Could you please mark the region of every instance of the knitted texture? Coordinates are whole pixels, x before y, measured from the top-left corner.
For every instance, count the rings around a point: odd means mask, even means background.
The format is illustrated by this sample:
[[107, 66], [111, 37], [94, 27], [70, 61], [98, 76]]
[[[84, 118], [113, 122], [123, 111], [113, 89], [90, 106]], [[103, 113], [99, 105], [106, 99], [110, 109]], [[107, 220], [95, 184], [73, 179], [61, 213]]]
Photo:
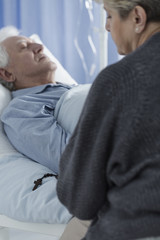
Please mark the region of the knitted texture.
[[106, 68], [98, 75], [90, 91], [78, 124], [61, 159], [60, 166], [60, 171], [57, 188], [58, 195], [60, 200], [69, 210], [72, 214], [81, 219], [93, 219], [92, 224], [85, 238], [87, 240], [129, 240], [139, 238], [154, 236], [160, 236], [160, 124], [160, 33], [153, 36], [144, 44], [131, 54], [130, 54], [117, 63]]

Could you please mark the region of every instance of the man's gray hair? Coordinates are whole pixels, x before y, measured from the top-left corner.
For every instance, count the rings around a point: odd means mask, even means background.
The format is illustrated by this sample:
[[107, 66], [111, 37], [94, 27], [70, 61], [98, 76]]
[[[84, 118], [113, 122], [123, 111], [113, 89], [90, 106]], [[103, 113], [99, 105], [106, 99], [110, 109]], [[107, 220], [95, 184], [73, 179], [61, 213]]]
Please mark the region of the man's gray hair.
[[[3, 68], [7, 66], [9, 62], [9, 56], [5, 48], [2, 44], [2, 43], [6, 38], [14, 36], [18, 36], [19, 34], [19, 30], [13, 26], [9, 26], [5, 27], [1, 29], [0, 30], [0, 68]], [[14, 89], [13, 88], [13, 84], [11, 83], [9, 83], [0, 78], [0, 84], [4, 85], [4, 86], [10, 90]]]

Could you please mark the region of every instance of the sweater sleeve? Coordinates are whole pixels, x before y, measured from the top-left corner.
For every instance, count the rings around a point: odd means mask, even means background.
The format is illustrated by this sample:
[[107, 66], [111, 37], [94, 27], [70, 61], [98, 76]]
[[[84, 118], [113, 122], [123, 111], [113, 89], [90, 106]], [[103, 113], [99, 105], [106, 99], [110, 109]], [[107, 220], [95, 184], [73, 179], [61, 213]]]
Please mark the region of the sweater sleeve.
[[[60, 200], [69, 210], [72, 214], [81, 219], [92, 219], [96, 216], [97, 212], [106, 202], [107, 181], [106, 180], [106, 165], [111, 151], [109, 142], [107, 145], [107, 140], [109, 141], [110, 132], [112, 131], [111, 120], [113, 115], [112, 102], [112, 92], [111, 81], [106, 81], [107, 76], [105, 69], [97, 78], [93, 84], [83, 110], [77, 126], [62, 156], [60, 163], [60, 172], [57, 187], [58, 196]], [[101, 138], [104, 134], [105, 138]]]

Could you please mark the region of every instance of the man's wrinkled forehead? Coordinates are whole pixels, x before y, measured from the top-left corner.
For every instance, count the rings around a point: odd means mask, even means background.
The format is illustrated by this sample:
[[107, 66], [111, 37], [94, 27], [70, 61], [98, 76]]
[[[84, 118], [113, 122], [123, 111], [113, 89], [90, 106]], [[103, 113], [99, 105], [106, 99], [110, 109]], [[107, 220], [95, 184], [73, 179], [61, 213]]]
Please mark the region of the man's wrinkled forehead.
[[5, 39], [2, 43], [7, 49], [11, 47], [13, 48], [14, 47], [20, 43], [25, 42], [29, 42], [27, 41], [32, 42], [33, 42], [31, 39], [24, 36], [11, 36], [13, 37], [9, 37]]

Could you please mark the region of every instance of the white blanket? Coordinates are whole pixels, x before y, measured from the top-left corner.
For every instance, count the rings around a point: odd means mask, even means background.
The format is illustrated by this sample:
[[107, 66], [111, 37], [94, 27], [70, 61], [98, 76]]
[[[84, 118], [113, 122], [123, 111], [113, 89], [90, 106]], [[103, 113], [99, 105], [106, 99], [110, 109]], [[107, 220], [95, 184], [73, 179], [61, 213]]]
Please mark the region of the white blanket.
[[58, 122], [64, 129], [70, 133], [73, 133], [73, 131], [77, 123], [81, 112], [85, 101], [91, 86], [91, 84], [86, 84], [82, 85], [78, 85], [74, 87], [70, 90], [66, 92], [62, 95], [60, 99], [56, 105], [54, 116], [55, 116]]

